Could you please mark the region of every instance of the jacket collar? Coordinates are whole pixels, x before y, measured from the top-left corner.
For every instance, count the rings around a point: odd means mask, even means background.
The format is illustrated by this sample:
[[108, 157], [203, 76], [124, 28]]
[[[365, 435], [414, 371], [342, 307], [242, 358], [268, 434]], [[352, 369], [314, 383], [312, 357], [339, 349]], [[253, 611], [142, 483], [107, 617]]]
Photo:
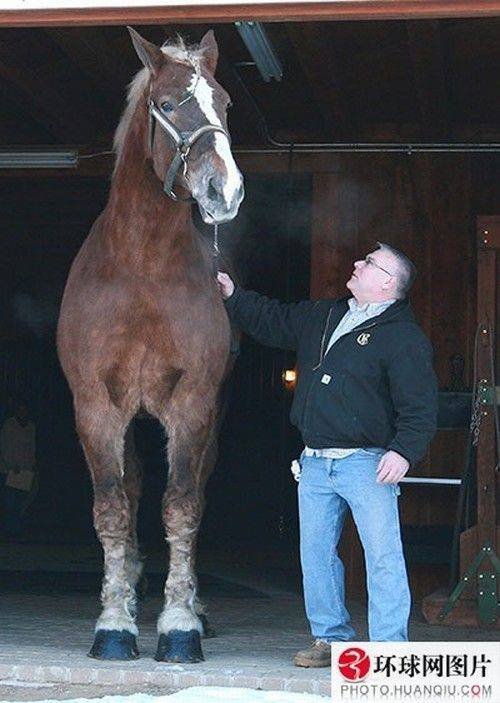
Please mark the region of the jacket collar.
[[386, 309], [396, 301], [396, 299], [388, 300], [380, 302], [368, 302], [360, 305], [353, 296], [348, 301], [348, 305], [351, 312], [359, 314], [363, 313], [368, 317], [373, 317], [381, 314]]
[[[366, 321], [370, 324], [374, 323], [379, 324], [390, 322], [402, 321], [415, 322], [415, 316], [409, 300], [406, 296], [405, 298], [398, 299], [377, 316], [376, 314], [376, 319]], [[340, 306], [342, 317], [349, 308], [349, 301], [353, 296], [345, 296], [341, 298], [331, 302]]]
[[[356, 326], [352, 331], [362, 329], [368, 326], [403, 321], [415, 322], [415, 317], [408, 298], [398, 299], [380, 313]], [[328, 339], [344, 315], [349, 309], [349, 301], [352, 296], [345, 296], [332, 302], [327, 316], [323, 335], [323, 339]]]

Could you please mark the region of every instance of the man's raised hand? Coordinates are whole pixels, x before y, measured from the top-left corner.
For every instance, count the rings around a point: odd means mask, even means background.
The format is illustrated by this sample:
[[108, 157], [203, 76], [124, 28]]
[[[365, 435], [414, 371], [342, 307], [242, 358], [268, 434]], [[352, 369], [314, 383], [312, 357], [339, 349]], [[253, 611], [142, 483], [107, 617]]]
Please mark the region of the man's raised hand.
[[226, 299], [230, 297], [233, 293], [235, 289], [235, 286], [230, 276], [227, 274], [219, 271], [217, 274], [217, 280], [220, 292], [223, 298]]

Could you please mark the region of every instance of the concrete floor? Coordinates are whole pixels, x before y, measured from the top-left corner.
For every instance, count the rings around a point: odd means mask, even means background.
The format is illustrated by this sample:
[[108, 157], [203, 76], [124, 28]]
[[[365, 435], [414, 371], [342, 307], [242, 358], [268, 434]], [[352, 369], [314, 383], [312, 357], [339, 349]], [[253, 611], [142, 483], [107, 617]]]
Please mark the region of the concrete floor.
[[[78, 687], [78, 695], [103, 695], [109, 692], [129, 693], [136, 690], [165, 693], [192, 685], [222, 685], [304, 692], [329, 695], [331, 674], [328, 669], [312, 670], [295, 668], [291, 663], [294, 652], [310, 641], [299, 585], [300, 581], [293, 559], [286, 549], [251, 550], [240, 547], [213, 549], [201, 552], [199, 562], [201, 591], [207, 604], [210, 621], [217, 631], [217, 637], [203, 641], [206, 662], [193, 665], [173, 665], [158, 663], [153, 660], [156, 643], [156, 619], [160, 611], [164, 556], [160, 549], [153, 550], [146, 567], [149, 579], [148, 595], [142, 603], [138, 622], [140, 659], [133, 662], [99, 662], [86, 656], [92, 640], [94, 623], [99, 611], [100, 549], [94, 545], [35, 544], [19, 541], [15, 543], [0, 542], [0, 700], [34, 700], [38, 698], [74, 697], [71, 691]], [[410, 631], [412, 640], [434, 641], [497, 640], [498, 631], [426, 625], [417, 606], [412, 616]], [[360, 642], [367, 639], [364, 604], [351, 600], [348, 605]], [[55, 690], [45, 686], [55, 684]]]

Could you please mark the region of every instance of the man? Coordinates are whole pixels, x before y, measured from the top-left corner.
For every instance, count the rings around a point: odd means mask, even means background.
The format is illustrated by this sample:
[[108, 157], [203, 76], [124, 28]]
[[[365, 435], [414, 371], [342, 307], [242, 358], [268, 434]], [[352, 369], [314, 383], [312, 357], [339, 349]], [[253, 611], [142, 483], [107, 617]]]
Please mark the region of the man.
[[406, 296], [416, 275], [415, 267], [402, 252], [380, 242], [377, 249], [355, 264], [347, 286], [352, 295], [338, 300], [303, 301], [296, 304], [284, 304], [236, 287], [227, 274], [218, 272], [218, 284], [231, 320], [261, 343], [297, 351], [298, 379], [290, 419], [300, 430], [306, 446], [301, 456], [299, 492], [300, 549], [306, 611], [315, 640], [311, 647], [297, 653], [293, 663], [305, 667], [330, 665], [330, 642], [355, 639], [344, 597], [344, 569], [337, 550], [346, 512], [350, 508], [364, 549], [367, 574], [369, 638], [375, 641], [407, 641], [410, 595], [401, 541], [397, 498], [399, 491], [398, 482], [424, 454], [436, 428], [437, 392], [430, 344], [417, 324]]

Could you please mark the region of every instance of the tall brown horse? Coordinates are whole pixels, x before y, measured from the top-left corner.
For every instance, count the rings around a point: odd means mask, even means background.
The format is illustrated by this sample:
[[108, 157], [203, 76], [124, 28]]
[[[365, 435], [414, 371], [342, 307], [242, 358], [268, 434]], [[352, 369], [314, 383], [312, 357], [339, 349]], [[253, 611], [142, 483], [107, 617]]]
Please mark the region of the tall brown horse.
[[[190, 205], [180, 199], [189, 193], [197, 202], [205, 223], [227, 222], [236, 215], [243, 196], [243, 180], [231, 154], [226, 121], [229, 96], [213, 78], [219, 51], [212, 32], [208, 32], [198, 46], [186, 47], [181, 40], [158, 48], [130, 29], [136, 51], [145, 66], [131, 83], [128, 102], [115, 136], [116, 163], [107, 206], [96, 221], [72, 266], [63, 299], [58, 329], [58, 354], [73, 394], [77, 428], [94, 483], [94, 525], [104, 551], [104, 576], [101, 595], [102, 607], [90, 656], [106, 659], [130, 659], [138, 656], [135, 589], [142, 567], [137, 547], [136, 519], [140, 488], [140, 471], [126, 432], [131, 419], [142, 408], [160, 421], [168, 433], [169, 477], [163, 503], [163, 519], [171, 554], [163, 610], [158, 621], [157, 661], [198, 661], [203, 659], [199, 637], [203, 632], [203, 612], [196, 593], [195, 544], [203, 508], [205, 484], [216, 459], [216, 421], [220, 388], [228, 370], [230, 327], [213, 274], [213, 253], [192, 225]], [[163, 187], [175, 200], [166, 197]]]

